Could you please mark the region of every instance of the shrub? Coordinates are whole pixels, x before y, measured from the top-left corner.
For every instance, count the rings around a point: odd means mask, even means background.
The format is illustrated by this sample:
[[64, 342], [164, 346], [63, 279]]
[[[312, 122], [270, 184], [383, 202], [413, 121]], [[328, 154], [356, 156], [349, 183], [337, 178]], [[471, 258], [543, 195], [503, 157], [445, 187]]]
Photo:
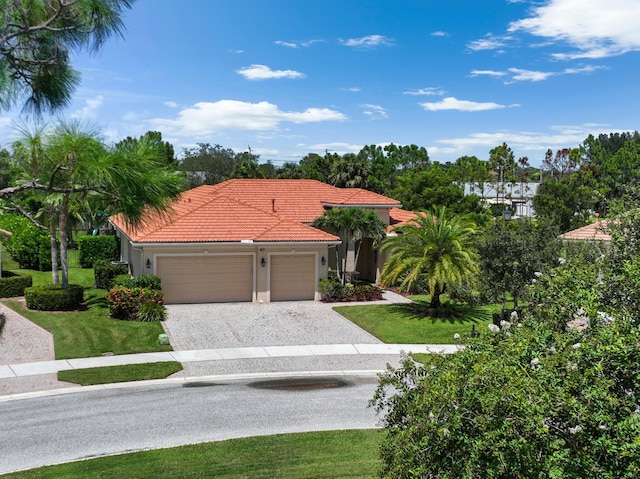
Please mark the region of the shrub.
[[338, 282], [331, 280], [323, 286], [321, 283], [320, 288], [323, 297], [323, 301], [328, 302], [372, 301], [379, 300], [383, 298], [381, 289], [377, 286], [365, 283], [355, 283], [357, 284], [348, 283], [343, 286]]
[[158, 304], [164, 307], [164, 296], [162, 292], [157, 290], [141, 288], [131, 288], [119, 286], [111, 289], [106, 298], [111, 318], [134, 321], [139, 319], [138, 313], [142, 305], [146, 303], [153, 303]]
[[629, 322], [617, 320], [610, 325], [598, 324], [582, 333], [557, 331], [552, 324], [531, 322], [521, 327], [499, 328], [468, 341], [466, 347], [451, 355], [427, 355], [422, 366], [407, 358], [400, 369], [389, 368], [383, 376], [373, 402], [385, 415], [384, 424], [386, 433], [381, 449], [384, 477], [493, 478], [635, 478], [640, 471], [639, 437], [640, 371], [640, 329]]
[[47, 285], [35, 286], [25, 289], [24, 293], [26, 305], [29, 309], [47, 311], [66, 311], [75, 310], [79, 308], [83, 301], [84, 289], [81, 285], [71, 285], [66, 289], [62, 289], [61, 285], [57, 284], [51, 284]]
[[51, 253], [49, 236], [47, 232], [34, 226], [29, 220], [21, 216], [12, 214], [0, 215], [0, 228], [4, 229], [12, 233], [12, 236], [3, 240], [4, 246], [13, 259], [18, 262], [21, 268], [45, 271], [51, 269]]
[[103, 235], [101, 236], [86, 236], [80, 237], [78, 241], [79, 259], [81, 267], [86, 268], [92, 267], [96, 261], [104, 260], [109, 261], [115, 261], [119, 259], [120, 251], [119, 239], [114, 235]]
[[0, 297], [4, 298], [11, 297], [23, 296], [25, 289], [32, 286], [32, 276], [15, 273], [8, 271], [3, 271], [0, 280]]
[[335, 295], [342, 287], [341, 282], [335, 278], [324, 278], [319, 280], [319, 290], [321, 294], [321, 298], [324, 300], [328, 300], [332, 299]]
[[108, 290], [113, 286], [113, 280], [119, 275], [123, 275], [128, 273], [128, 267], [127, 263], [113, 262], [106, 260], [98, 260], [94, 265], [94, 275], [96, 283], [96, 288]]
[[129, 277], [125, 282], [124, 280], [123, 286], [126, 286], [130, 288], [144, 288], [156, 290], [161, 290], [161, 280], [158, 276], [152, 275], [148, 275], [144, 274], [133, 278]]
[[163, 304], [155, 302], [146, 302], [140, 305], [137, 315], [137, 320], [143, 322], [147, 322], [164, 321], [167, 315], [165, 306]]
[[121, 286], [126, 287], [132, 287], [131, 281], [132, 279], [130, 274], [120, 274], [113, 278], [111, 282], [113, 287]]

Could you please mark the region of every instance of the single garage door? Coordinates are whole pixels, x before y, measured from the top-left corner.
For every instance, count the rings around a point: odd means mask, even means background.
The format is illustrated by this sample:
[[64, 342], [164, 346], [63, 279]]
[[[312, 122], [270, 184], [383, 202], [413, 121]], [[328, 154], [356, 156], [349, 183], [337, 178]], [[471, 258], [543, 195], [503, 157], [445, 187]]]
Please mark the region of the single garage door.
[[315, 266], [315, 255], [272, 255], [270, 262], [270, 301], [277, 301], [302, 300], [313, 300], [315, 297], [315, 277], [316, 273]]
[[253, 300], [253, 256], [248, 255], [182, 256], [158, 257], [157, 262], [157, 274], [161, 279], [166, 303], [244, 302]]

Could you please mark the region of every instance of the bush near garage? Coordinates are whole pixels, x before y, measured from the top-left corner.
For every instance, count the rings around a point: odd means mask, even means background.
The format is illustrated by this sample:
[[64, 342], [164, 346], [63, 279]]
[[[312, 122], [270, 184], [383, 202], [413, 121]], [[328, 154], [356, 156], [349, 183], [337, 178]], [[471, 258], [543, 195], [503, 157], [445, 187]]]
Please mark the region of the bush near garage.
[[131, 288], [145, 288], [157, 290], [161, 290], [161, 280], [158, 276], [152, 275], [143, 274], [133, 278], [128, 275], [120, 275], [115, 278], [113, 282], [113, 286], [121, 286]]
[[342, 285], [339, 281], [330, 279], [324, 279], [320, 281], [320, 290], [323, 302], [346, 302], [373, 301], [382, 299], [382, 290], [377, 286], [366, 283], [349, 283]]
[[[110, 290], [109, 294], [105, 298], [112, 318], [130, 321], [161, 321], [166, 318], [166, 314], [164, 306], [164, 296], [161, 291], [147, 288], [131, 288], [120, 286], [116, 286]], [[158, 306], [145, 306], [148, 302]], [[143, 315], [139, 315], [141, 308]]]
[[128, 274], [128, 265], [125, 263], [114, 262], [107, 260], [99, 260], [94, 263], [94, 275], [96, 284], [96, 288], [108, 290], [113, 286], [114, 279], [118, 276]]
[[24, 292], [25, 301], [26, 305], [29, 309], [45, 311], [70, 311], [79, 309], [84, 299], [84, 290], [83, 286], [70, 284], [68, 288], [64, 289], [58, 284], [49, 284], [26, 288]]
[[120, 253], [120, 247], [118, 238], [114, 235], [104, 235], [100, 236], [83, 236], [78, 239], [78, 243], [79, 261], [82, 268], [89, 268], [93, 266], [96, 261], [118, 261]]
[[0, 298], [5, 298], [23, 296], [25, 289], [31, 287], [33, 283], [32, 275], [20, 274], [8, 271], [2, 271], [2, 277], [0, 277]]

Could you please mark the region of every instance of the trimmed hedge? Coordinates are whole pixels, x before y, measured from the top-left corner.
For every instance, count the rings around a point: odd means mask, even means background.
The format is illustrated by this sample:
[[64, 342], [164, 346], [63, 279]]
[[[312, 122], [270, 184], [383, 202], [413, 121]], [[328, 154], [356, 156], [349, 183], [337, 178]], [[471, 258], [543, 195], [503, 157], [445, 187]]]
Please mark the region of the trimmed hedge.
[[128, 275], [120, 275], [113, 279], [113, 287], [120, 286], [128, 288], [143, 288], [161, 291], [161, 280], [158, 276], [143, 274], [132, 278]]
[[107, 260], [99, 260], [94, 263], [94, 276], [96, 284], [96, 288], [108, 290], [112, 288], [114, 279], [118, 276], [128, 274], [128, 265], [124, 263], [113, 263]]
[[0, 279], [0, 298], [23, 296], [25, 289], [31, 287], [33, 283], [32, 276], [20, 274], [8, 271], [2, 271], [2, 276]]
[[57, 284], [50, 284], [48, 285], [35, 286], [25, 289], [25, 299], [26, 305], [29, 309], [47, 311], [69, 311], [78, 309], [83, 302], [84, 288], [80, 285], [69, 285], [69, 289], [62, 289], [61, 285]]
[[323, 302], [344, 302], [373, 301], [383, 299], [382, 289], [374, 285], [363, 283], [355, 283], [357, 284], [348, 283], [343, 286], [339, 281], [331, 279], [322, 279], [320, 282], [320, 290]]
[[78, 239], [79, 262], [82, 268], [91, 268], [96, 261], [104, 260], [111, 261], [118, 261], [120, 254], [120, 247], [118, 238], [114, 235], [104, 235], [100, 236], [83, 236]]
[[3, 239], [3, 243], [7, 251], [14, 260], [18, 262], [21, 268], [46, 271], [51, 269], [51, 252], [49, 236], [47, 232], [34, 226], [27, 218], [13, 214], [4, 214], [0, 216], [0, 228], [5, 229], [13, 234], [10, 238]]

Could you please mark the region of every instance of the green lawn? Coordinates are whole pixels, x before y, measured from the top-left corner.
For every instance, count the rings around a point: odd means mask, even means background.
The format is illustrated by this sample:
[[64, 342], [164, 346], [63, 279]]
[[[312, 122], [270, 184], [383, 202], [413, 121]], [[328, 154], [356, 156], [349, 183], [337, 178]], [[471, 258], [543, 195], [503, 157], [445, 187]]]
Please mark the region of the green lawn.
[[78, 384], [83, 386], [145, 380], [159, 379], [163, 379], [183, 369], [181, 363], [173, 361], [162, 362], [134, 364], [120, 366], [102, 367], [68, 370], [58, 372], [58, 380]]
[[[500, 305], [493, 305], [471, 308], [457, 304], [455, 308], [461, 313], [463, 317], [447, 318], [431, 318], [417, 313], [413, 304], [392, 304], [361, 305], [333, 307], [337, 312], [386, 343], [405, 344], [454, 344], [454, 334], [458, 333], [462, 337], [470, 335], [473, 327], [481, 333], [487, 330], [487, 326], [492, 322], [492, 313], [500, 311]], [[423, 303], [425, 309], [428, 302], [428, 297], [422, 296], [414, 296], [414, 302]]]
[[232, 440], [173, 448], [140, 452], [117, 456], [105, 457], [3, 475], [7, 479], [82, 479], [89, 478], [110, 479], [142, 479], [205, 478], [228, 479], [249, 478], [253, 479], [346, 478], [368, 478], [377, 477], [377, 472], [381, 464], [378, 457], [378, 450], [383, 432], [376, 430], [351, 430], [279, 435]]

